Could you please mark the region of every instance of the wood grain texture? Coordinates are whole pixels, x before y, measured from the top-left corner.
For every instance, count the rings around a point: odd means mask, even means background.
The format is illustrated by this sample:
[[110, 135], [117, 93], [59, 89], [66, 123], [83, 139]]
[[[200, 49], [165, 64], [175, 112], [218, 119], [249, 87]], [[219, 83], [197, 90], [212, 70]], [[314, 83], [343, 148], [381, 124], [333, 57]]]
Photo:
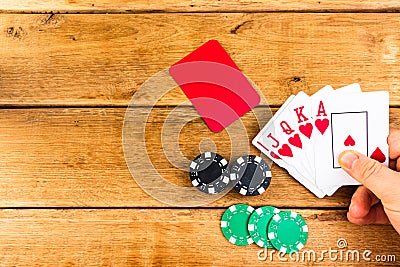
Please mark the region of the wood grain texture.
[[[391, 94], [391, 105], [400, 105], [400, 71], [398, 61], [400, 34], [398, 30], [399, 14], [326, 14], [304, 13], [265, 13], [249, 14], [220, 13], [214, 14], [67, 15], [22, 15], [0, 14], [0, 106], [126, 106], [137, 89], [150, 77], [174, 63], [209, 39], [218, 39], [230, 54], [241, 70], [259, 86], [271, 105], [281, 105], [290, 94], [303, 90], [308, 93], [313, 93], [327, 84], [337, 87], [358, 81], [365, 91], [380, 90], [389, 90]], [[158, 105], [176, 105], [187, 100], [180, 90], [176, 88], [159, 101]]]
[[[229, 243], [223, 236], [220, 229], [220, 219], [225, 209], [210, 210], [188, 209], [170, 209], [72, 210], [7, 210], [0, 210], [0, 258], [3, 266], [17, 265], [22, 266], [50, 265], [65, 266], [228, 266], [258, 266], [262, 265], [287, 266], [288, 262], [280, 262], [275, 254], [273, 260], [259, 261], [257, 257], [260, 248], [254, 244], [246, 247], [237, 247]], [[322, 250], [338, 249], [336, 243], [340, 237], [348, 241], [348, 248], [341, 251], [359, 250], [361, 255], [366, 250], [371, 250], [371, 259], [377, 255], [394, 255], [400, 258], [400, 239], [391, 226], [357, 226], [348, 222], [344, 211], [310, 210], [295, 210], [304, 217], [309, 227], [309, 239], [303, 251], [313, 249], [319, 257]], [[359, 261], [330, 261], [325, 254], [325, 260], [319, 263], [323, 266], [351, 265], [356, 266], [382, 266], [382, 263]], [[300, 262], [296, 262], [296, 266], [310, 266], [313, 262], [302, 262], [300, 253]], [[392, 266], [397, 262], [385, 263]]]
[[338, 1], [330, 0], [320, 1], [304, 0], [296, 1], [288, 0], [270, 1], [262, 0], [258, 1], [244, 0], [239, 1], [231, 0], [221, 0], [217, 2], [210, 0], [181, 0], [170, 0], [154, 1], [138, 0], [134, 1], [130, 0], [115, 0], [111, 1], [101, 0], [96, 0], [92, 1], [86, 0], [78, 0], [60, 1], [46, 0], [42, 1], [36, 0], [2, 0], [0, 6], [0, 12], [5, 12], [9, 13], [18, 12], [30, 13], [45, 12], [62, 12], [99, 13], [105, 13], [116, 12], [120, 13], [143, 12], [239, 12], [284, 11], [308, 11], [316, 12], [371, 11], [379, 12], [386, 11], [394, 12], [399, 10], [400, 6], [399, 2], [394, 0], [378, 1], [369, 0], [365, 1], [352, 1], [346, 0]]
[[[122, 126], [125, 113], [125, 108], [60, 109], [2, 109], [0, 119], [0, 146], [2, 150], [0, 160], [0, 206], [5, 207], [162, 207], [167, 206], [144, 193], [131, 176], [126, 165], [122, 148]], [[347, 207], [354, 188], [350, 187], [343, 188], [332, 197], [318, 199], [277, 166], [273, 165], [272, 171], [273, 177], [271, 185], [266, 193], [258, 197], [244, 197], [233, 191], [217, 201], [208, 205], [210, 207], [223, 207], [239, 202], [247, 202], [257, 206], [267, 204], [283, 207]], [[172, 127], [167, 123], [163, 125], [165, 118], [171, 112], [171, 108], [157, 108], [152, 112], [147, 124], [146, 145], [149, 157], [155, 168], [165, 179], [179, 186], [191, 186], [186, 170], [181, 170], [172, 166], [166, 157], [163, 148], [168, 143], [161, 143], [161, 129]], [[184, 156], [191, 160], [199, 153], [199, 145], [204, 138], [213, 140], [218, 152], [229, 160], [232, 145], [225, 131], [218, 134], [211, 133], [200, 118], [184, 126], [179, 137], [180, 148]], [[248, 114], [242, 119], [250, 139], [259, 131], [253, 114]], [[400, 125], [400, 110], [391, 108], [391, 126]], [[256, 149], [252, 148], [250, 153], [259, 153]], [[184, 107], [180, 114], [187, 113]], [[173, 138], [164, 142], [174, 142]]]

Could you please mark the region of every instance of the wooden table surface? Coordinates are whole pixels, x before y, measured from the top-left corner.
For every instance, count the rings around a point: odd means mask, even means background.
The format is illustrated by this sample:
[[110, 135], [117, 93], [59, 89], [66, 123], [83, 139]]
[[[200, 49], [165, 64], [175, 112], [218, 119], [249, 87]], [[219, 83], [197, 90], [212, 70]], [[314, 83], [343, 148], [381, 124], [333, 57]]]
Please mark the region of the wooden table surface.
[[[219, 40], [240, 68], [261, 90], [274, 112], [289, 95], [302, 90], [311, 95], [326, 84], [338, 87], [355, 82], [360, 83], [364, 91], [386, 90], [390, 92], [390, 123], [393, 128], [400, 123], [400, 30], [400, 1], [301, 0], [297, 1], [173, 0], [152, 1], [144, 0], [71, 0], [65, 1], [1, 0], [0, 8], [0, 266], [219, 266], [288, 265], [292, 262], [258, 260], [258, 246], [236, 247], [225, 240], [220, 229], [220, 218], [225, 209], [234, 203], [247, 203], [254, 206], [273, 205], [283, 209], [295, 210], [305, 217], [310, 229], [310, 236], [305, 249], [318, 252], [337, 248], [337, 240], [346, 239], [348, 246], [342, 250], [370, 250], [372, 261], [378, 255], [392, 262], [331, 260], [326, 259], [317, 266], [350, 265], [397, 265], [400, 260], [400, 238], [390, 225], [357, 226], [347, 222], [346, 213], [354, 187], [341, 188], [333, 197], [317, 199], [279, 167], [272, 165], [273, 181], [267, 192], [259, 197], [244, 197], [233, 191], [214, 202], [198, 208], [169, 206], [147, 195], [133, 179], [125, 162], [122, 141], [122, 129], [126, 109], [134, 94], [147, 79], [174, 63], [209, 39]], [[173, 108], [187, 99], [177, 87], [164, 96], [156, 103], [146, 124], [146, 138], [149, 142], [149, 158], [162, 176], [176, 185], [190, 186], [187, 172], [172, 167], [163, 152], [161, 130]], [[211, 133], [200, 118], [183, 127], [179, 140], [181, 152], [188, 158], [197, 156], [201, 139], [212, 138], [219, 153], [228, 158], [234, 142], [230, 142], [225, 131], [217, 134]], [[242, 120], [251, 138], [259, 131], [254, 114], [250, 112]], [[315, 263], [299, 261], [296, 266], [311, 265]], [[180, 111], [184, 114], [192, 107], [186, 106]]]

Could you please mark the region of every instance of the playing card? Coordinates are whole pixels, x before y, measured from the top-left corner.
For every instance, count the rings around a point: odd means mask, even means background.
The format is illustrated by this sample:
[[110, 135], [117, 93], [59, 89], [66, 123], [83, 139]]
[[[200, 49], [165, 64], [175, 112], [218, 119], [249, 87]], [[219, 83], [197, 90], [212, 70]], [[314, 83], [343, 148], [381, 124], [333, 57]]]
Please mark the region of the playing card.
[[351, 93], [361, 93], [362, 91], [360, 85], [358, 83], [354, 83], [337, 89], [335, 90], [335, 94], [339, 94], [342, 93], [346, 94]]
[[360, 111], [358, 112], [349, 112], [331, 113], [331, 124], [332, 146], [332, 162], [333, 168], [340, 168], [338, 161], [338, 157], [341, 152], [345, 150], [355, 150], [363, 154], [368, 155], [368, 133], [367, 129], [368, 123], [368, 111]]
[[389, 97], [387, 92], [369, 92], [365, 93], [349, 93], [345, 95], [332, 93], [324, 99], [318, 99], [313, 105], [312, 110], [315, 115], [315, 123], [319, 120], [322, 131], [316, 136], [314, 141], [316, 183], [319, 188], [324, 188], [336, 185], [356, 185], [360, 184], [344, 172], [340, 167], [337, 161], [338, 155], [343, 151], [349, 149], [356, 150], [369, 156], [373, 156], [373, 152], [380, 151], [381, 161], [387, 164], [387, 157], [388, 149], [386, 141], [389, 127], [388, 116]]
[[[344, 97], [350, 93], [360, 93], [361, 89], [360, 84], [354, 83], [335, 90], [330, 86], [328, 85], [321, 89], [310, 97], [310, 107], [307, 109], [309, 113], [312, 113], [311, 106], [314, 105], [319, 100], [329, 97], [329, 95], [333, 93], [338, 96], [341, 95]], [[342, 186], [340, 185], [327, 186], [329, 187], [320, 188], [323, 192], [329, 196], [332, 196], [334, 192]], [[316, 179], [315, 170], [314, 145], [315, 141], [313, 137], [312, 142], [312, 155], [309, 156], [312, 161], [314, 162], [313, 167], [314, 165], [314, 183], [317, 184]], [[315, 122], [315, 113], [311, 114], [312, 119], [312, 123], [314, 127], [315, 131], [312, 132], [315, 134], [319, 135], [322, 133], [316, 129]]]
[[253, 145], [254, 145], [261, 150], [262, 148], [262, 150], [267, 152], [268, 153], [264, 153], [273, 160], [273, 159], [277, 159], [282, 160], [280, 156], [279, 156], [273, 152], [274, 148], [279, 147], [274, 144], [271, 143], [269, 138], [265, 138], [263, 137], [267, 135], [267, 131], [273, 123], [276, 117], [277, 117], [283, 112], [293, 99], [296, 96], [292, 95], [285, 101], [285, 102], [281, 107], [268, 122], [258, 134], [252, 141]]
[[291, 166], [295, 168], [306, 177], [311, 175], [311, 172], [304, 155], [302, 141], [298, 131], [294, 130], [290, 112], [292, 108], [292, 103], [297, 101], [298, 103], [299, 98], [308, 98], [308, 96], [303, 93], [303, 95], [297, 95], [277, 114], [273, 117], [270, 124], [266, 127], [264, 127], [264, 134], [260, 136], [260, 140], [263, 144], [284, 161]]
[[[304, 108], [309, 102], [309, 96], [303, 92], [299, 92], [288, 105], [282, 113], [274, 119], [271, 128], [275, 138], [283, 142], [287, 142], [292, 151], [293, 157], [282, 157], [282, 159], [290, 165], [294, 167], [308, 179], [312, 182], [314, 182], [314, 162], [310, 160], [313, 155], [311, 140], [311, 131], [304, 134], [305, 131], [301, 132], [303, 125], [311, 125], [311, 116], [305, 114]], [[276, 150], [277, 155], [281, 155], [280, 150]], [[299, 127], [299, 121], [301, 124]]]
[[[304, 150], [304, 157], [297, 157], [296, 160], [301, 161], [307, 161], [308, 166], [310, 171], [308, 176], [310, 181], [315, 184], [314, 152], [313, 135], [315, 133], [313, 120], [311, 112], [311, 98], [303, 92], [301, 92], [296, 96], [297, 100], [296, 99], [291, 102], [291, 106], [290, 110], [293, 120], [294, 124], [294, 128], [299, 131], [302, 138], [303, 152]], [[326, 86], [318, 91], [316, 95], [333, 91], [333, 88], [330, 86]]]
[[360, 93], [362, 88], [357, 84], [352, 84], [335, 90], [330, 86], [326, 86], [314, 94], [310, 97], [311, 109], [310, 113], [313, 120], [313, 126], [316, 128], [315, 133], [317, 136], [324, 135], [329, 124], [329, 120], [325, 111], [324, 106], [322, 100], [327, 99], [333, 95], [339, 99], [351, 93]]
[[[316, 185], [306, 178], [293, 166], [288, 164], [285, 160], [282, 159], [280, 155], [276, 151], [284, 145], [279, 145], [272, 139], [267, 136], [272, 132], [269, 132], [277, 117], [279, 117], [287, 108], [295, 97], [296, 96], [292, 95], [287, 100], [260, 132], [252, 141], [252, 144], [255, 146], [266, 155], [279, 166], [286, 169], [289, 173], [292, 176], [304, 186], [318, 197], [321, 198], [325, 196], [323, 192], [316, 187]], [[289, 146], [288, 144], [285, 145]]]
[[282, 168], [286, 169], [290, 175], [294, 178], [316, 196], [319, 198], [323, 198], [326, 195], [322, 190], [318, 189], [316, 185], [311, 182], [300, 173], [294, 168], [286, 163], [269, 150], [264, 147], [261, 143], [262, 142], [257, 141], [257, 138], [254, 138], [252, 143], [255, 146], [262, 152], [270, 158], [275, 163]]

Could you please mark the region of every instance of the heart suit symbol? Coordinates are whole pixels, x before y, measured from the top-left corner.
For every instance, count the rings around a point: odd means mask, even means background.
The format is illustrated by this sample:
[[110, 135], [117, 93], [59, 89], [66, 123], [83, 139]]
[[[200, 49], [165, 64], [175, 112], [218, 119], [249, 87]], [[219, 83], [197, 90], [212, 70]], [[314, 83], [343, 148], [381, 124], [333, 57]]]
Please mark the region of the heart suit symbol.
[[313, 126], [311, 123], [306, 123], [308, 124], [302, 125], [300, 126], [299, 129], [300, 132], [310, 139], [312, 134]]
[[370, 158], [374, 159], [381, 163], [384, 163], [386, 161], [386, 157], [380, 149], [378, 146], [372, 154], [371, 154]]
[[319, 131], [320, 131], [322, 135], [324, 134], [329, 125], [329, 120], [325, 118], [326, 119], [318, 119], [315, 121], [315, 125]]
[[354, 146], [355, 144], [355, 142], [353, 138], [349, 135], [344, 142], [344, 145], [347, 146]]
[[302, 144], [299, 134], [295, 134], [294, 136], [288, 139], [288, 142], [294, 146], [299, 147], [297, 148], [302, 148]]
[[278, 151], [279, 154], [283, 156], [292, 157], [293, 157], [292, 151], [288, 145], [286, 144], [284, 144]]

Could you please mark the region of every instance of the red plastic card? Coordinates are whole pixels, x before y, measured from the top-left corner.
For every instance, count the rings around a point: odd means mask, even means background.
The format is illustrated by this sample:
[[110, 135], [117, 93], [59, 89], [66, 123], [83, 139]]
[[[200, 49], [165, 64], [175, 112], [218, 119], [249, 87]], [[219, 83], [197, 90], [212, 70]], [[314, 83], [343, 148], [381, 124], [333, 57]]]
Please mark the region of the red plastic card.
[[170, 67], [170, 73], [192, 103], [209, 128], [214, 132], [220, 132], [243, 115], [259, 104], [260, 98], [258, 94], [250, 83], [217, 40], [210, 40], [175, 64]]

